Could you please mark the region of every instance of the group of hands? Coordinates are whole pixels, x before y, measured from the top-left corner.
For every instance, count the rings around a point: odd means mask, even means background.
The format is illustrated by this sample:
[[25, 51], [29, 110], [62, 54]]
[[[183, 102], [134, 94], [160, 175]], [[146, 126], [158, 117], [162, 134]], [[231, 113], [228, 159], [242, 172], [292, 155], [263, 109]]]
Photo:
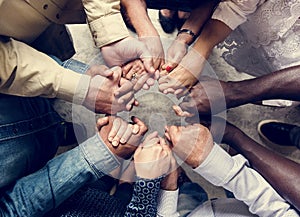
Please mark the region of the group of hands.
[[132, 117], [132, 122], [129, 123], [121, 118], [116, 116], [106, 116], [97, 120], [97, 128], [99, 136], [112, 153], [122, 162], [125, 159], [130, 159], [133, 155], [133, 159], [136, 176], [145, 179], [153, 179], [171, 174], [177, 173], [178, 164], [174, 157], [173, 152], [183, 161], [193, 168], [197, 168], [206, 158], [209, 154], [213, 147], [213, 138], [208, 128], [200, 124], [193, 124], [186, 126], [166, 126], [164, 137], [159, 136], [156, 131], [145, 136], [149, 128], [137, 117]]
[[[161, 41], [159, 37], [153, 37], [137, 39], [131, 36], [111, 45], [101, 48], [102, 55], [107, 65], [114, 67], [109, 68], [103, 65], [95, 65], [90, 67], [86, 74], [91, 75], [91, 80], [88, 92], [83, 105], [93, 111], [98, 113], [113, 114], [125, 110], [129, 111], [134, 106], [138, 106], [138, 101], [134, 98], [134, 94], [141, 89], [149, 89], [158, 79], [159, 89], [163, 94], [174, 93], [178, 98], [184, 97], [181, 104], [173, 108], [178, 116], [190, 117], [196, 114], [210, 114], [211, 110], [211, 102], [217, 102], [225, 97], [222, 89], [220, 92], [220, 83], [223, 89], [226, 89], [226, 83], [218, 80], [207, 77], [200, 77], [204, 65], [206, 60], [193, 50], [187, 51], [187, 45], [174, 40], [168, 50], [166, 59], [165, 57]], [[207, 96], [207, 87], [213, 95]], [[225, 109], [221, 107], [214, 112], [219, 112]]]
[[[111, 152], [121, 160], [130, 158], [133, 154], [136, 175], [143, 178], [151, 179], [168, 174], [176, 173], [178, 167], [173, 152], [183, 161], [193, 168], [197, 167], [206, 159], [213, 147], [213, 137], [218, 136], [218, 123], [210, 132], [206, 126], [196, 123], [185, 126], [166, 126], [164, 138], [160, 137], [156, 131], [143, 138], [149, 128], [137, 117], [133, 117], [130, 123], [114, 115], [118, 112], [131, 109], [139, 104], [134, 97], [135, 93], [141, 89], [148, 89], [158, 80], [160, 91], [165, 94], [172, 93], [179, 98], [184, 96], [182, 102], [173, 108], [177, 115], [190, 118], [199, 114], [211, 114], [211, 104], [224, 100], [224, 94], [231, 94], [230, 87], [227, 83], [206, 76], [200, 77], [204, 65], [206, 60], [194, 51], [187, 52], [187, 45], [174, 40], [168, 50], [166, 62], [160, 38], [145, 38], [137, 39], [129, 37], [111, 45], [100, 49], [107, 65], [115, 67], [109, 68], [103, 65], [96, 65], [89, 68], [87, 74], [91, 76], [90, 86], [84, 104], [90, 110], [110, 115], [97, 120], [97, 128], [99, 135]], [[223, 105], [214, 109], [215, 114], [226, 109]], [[226, 129], [236, 128], [228, 124]], [[230, 130], [225, 131], [226, 136]], [[224, 123], [224, 120], [219, 122]]]

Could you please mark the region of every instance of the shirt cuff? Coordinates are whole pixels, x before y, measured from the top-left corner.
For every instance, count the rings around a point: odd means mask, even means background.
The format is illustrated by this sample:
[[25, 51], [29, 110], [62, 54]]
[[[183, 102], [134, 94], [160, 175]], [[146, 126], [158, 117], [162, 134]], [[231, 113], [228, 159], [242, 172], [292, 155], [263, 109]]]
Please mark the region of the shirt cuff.
[[130, 35], [128, 30], [126, 26], [120, 13], [115, 13], [117, 14], [109, 15], [105, 16], [91, 22], [89, 24], [92, 35], [92, 36], [97, 47], [102, 47], [106, 45], [110, 44], [130, 36], [128, 35]]
[[58, 98], [81, 105], [85, 99], [86, 96], [89, 88], [90, 78], [91, 80], [90, 76], [77, 73], [73, 71], [66, 69], [63, 70], [61, 82], [58, 89], [57, 96]]
[[106, 175], [110, 173], [112, 171], [120, 166], [120, 163], [116, 157], [109, 149], [98, 134], [96, 134], [96, 135], [90, 138], [81, 144], [79, 146], [81, 150], [84, 154], [85, 158], [96, 174], [99, 178], [102, 177], [102, 173], [106, 174]]
[[194, 169], [195, 172], [202, 176], [214, 185], [221, 186], [223, 182], [227, 179], [228, 173], [229, 175], [231, 170], [234, 166], [234, 162], [233, 158], [218, 145], [214, 143], [214, 146], [212, 150], [208, 156], [202, 164], [198, 167]]
[[245, 16], [241, 13], [239, 13], [239, 9], [234, 3], [226, 2], [220, 2], [218, 6], [214, 12], [211, 18], [222, 22], [228, 26], [229, 28], [233, 30], [236, 29], [236, 28], [247, 20], [246, 16]]
[[163, 190], [161, 189], [158, 196], [158, 200], [157, 215], [158, 217], [163, 216], [170, 216], [175, 217], [179, 216], [179, 213], [177, 211], [177, 207], [178, 199], [179, 189], [178, 189], [174, 191], [169, 191]]

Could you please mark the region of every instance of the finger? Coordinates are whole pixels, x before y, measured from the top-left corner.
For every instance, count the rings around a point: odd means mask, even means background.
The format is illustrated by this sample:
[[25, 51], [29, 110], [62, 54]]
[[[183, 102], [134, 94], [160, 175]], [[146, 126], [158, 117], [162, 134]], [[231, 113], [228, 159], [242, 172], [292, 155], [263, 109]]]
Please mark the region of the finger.
[[134, 96], [133, 92], [129, 92], [125, 94], [120, 97], [117, 102], [120, 104], [124, 104], [125, 105], [131, 101], [132, 101], [131, 104], [133, 104], [134, 100]]
[[132, 62], [128, 62], [130, 63], [127, 63], [121, 67], [122, 69], [122, 76], [126, 78], [126, 76], [129, 72], [131, 69], [134, 63]]
[[153, 86], [155, 82], [155, 80], [154, 79], [150, 77], [150, 78], [147, 79], [146, 84], [150, 86]]
[[172, 107], [175, 112], [177, 116], [184, 117], [191, 117], [194, 115], [186, 111], [183, 111], [181, 107], [176, 105], [175, 105], [173, 106]]
[[146, 73], [142, 75], [137, 81], [133, 88], [135, 92], [136, 91], [137, 91], [141, 89], [149, 77], [150, 76]]
[[144, 143], [158, 136], [158, 132], [156, 131], [153, 132], [146, 137], [144, 141]]
[[103, 118], [99, 118], [96, 123], [96, 126], [99, 131], [101, 128], [109, 123], [109, 117], [101, 117]]
[[135, 122], [136, 126], [137, 124], [139, 128], [139, 132], [137, 132], [141, 135], [143, 135], [147, 132], [148, 128], [143, 121], [142, 121], [138, 118], [134, 116], [132, 117], [131, 118], [134, 124]]
[[140, 129], [138, 124], [135, 124], [131, 125], [132, 129], [132, 133], [134, 134], [138, 134]]
[[171, 138], [169, 132], [169, 127], [167, 126], [165, 126], [165, 133], [164, 134], [168, 141], [171, 141]]
[[141, 147], [150, 147], [159, 143], [159, 138], [158, 137], [154, 137], [154, 138], [149, 139], [141, 145], [143, 146]]
[[149, 57], [152, 55], [149, 55], [147, 59], [147, 57], [141, 57], [142, 60], [145, 68], [148, 73], [153, 74], [155, 73], [155, 69], [153, 63], [153, 59]]
[[120, 122], [121, 122], [119, 129], [118, 128], [116, 136], [113, 138], [112, 145], [114, 146], [118, 146], [122, 137], [126, 131], [127, 129], [128, 124], [124, 121], [121, 120]]
[[135, 102], [135, 100], [133, 97], [126, 105], [125, 107], [127, 111], [130, 111], [132, 109]]
[[108, 139], [111, 143], [112, 142], [114, 137], [116, 136], [121, 124], [121, 120], [118, 118], [116, 118], [113, 122], [112, 128], [111, 129], [108, 135]]
[[122, 136], [121, 135], [120, 143], [125, 144], [129, 139], [133, 132], [132, 131], [133, 126], [130, 124], [128, 124], [126, 129]]
[[112, 76], [113, 72], [110, 70], [109, 69], [107, 66], [103, 65], [95, 65], [91, 66], [87, 71], [86, 74], [89, 75], [93, 77], [97, 75], [100, 75], [106, 77]]
[[145, 83], [142, 88], [145, 90], [149, 90], [150, 89], [149, 85], [148, 85]]
[[124, 94], [129, 92], [133, 90], [133, 86], [131, 82], [126, 79], [122, 78], [121, 78], [119, 83], [120, 87], [116, 90], [114, 92], [115, 97], [118, 97], [123, 95]]
[[158, 81], [159, 84], [168, 83], [170, 81], [170, 77], [168, 76], [161, 76]]

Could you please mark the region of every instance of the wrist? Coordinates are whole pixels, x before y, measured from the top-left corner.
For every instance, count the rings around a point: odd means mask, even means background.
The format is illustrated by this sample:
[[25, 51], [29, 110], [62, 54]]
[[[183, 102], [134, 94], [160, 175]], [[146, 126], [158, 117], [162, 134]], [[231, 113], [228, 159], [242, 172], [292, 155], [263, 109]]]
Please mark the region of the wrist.
[[176, 40], [183, 43], [187, 45], [190, 45], [194, 41], [196, 36], [194, 32], [188, 29], [182, 29], [178, 31], [177, 35]]

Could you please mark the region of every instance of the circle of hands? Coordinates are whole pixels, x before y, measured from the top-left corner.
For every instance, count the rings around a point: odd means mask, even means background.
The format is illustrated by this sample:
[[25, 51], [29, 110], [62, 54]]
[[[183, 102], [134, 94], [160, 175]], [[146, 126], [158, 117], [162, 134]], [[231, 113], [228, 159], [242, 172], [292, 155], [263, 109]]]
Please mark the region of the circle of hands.
[[[134, 98], [134, 94], [142, 89], [148, 90], [152, 86], [158, 81], [160, 91], [165, 94], [172, 93], [179, 98], [184, 96], [183, 102], [178, 106], [174, 105], [173, 108], [176, 114], [183, 117], [192, 117], [199, 112], [194, 110], [195, 104], [192, 99], [199, 93], [199, 88], [196, 84], [199, 76], [196, 72], [201, 73], [205, 61], [200, 61], [200, 56], [192, 51], [187, 52], [187, 46], [175, 41], [170, 47], [167, 52], [166, 63], [160, 39], [152, 38], [143, 38], [141, 43], [134, 47], [132, 53], [136, 53], [136, 47], [145, 45], [148, 49], [140, 48], [144, 51], [140, 58], [129, 61], [123, 59], [126, 49], [126, 55], [131, 48], [131, 39], [121, 41], [120, 44], [110, 46], [109, 49], [104, 48], [101, 50], [105, 60], [108, 65], [120, 65], [111, 68], [96, 65], [89, 68], [87, 74], [91, 76], [91, 80], [90, 85], [84, 105], [88, 108], [94, 111], [111, 115], [97, 120], [97, 129], [100, 136], [112, 153], [116, 155], [119, 160], [128, 159], [133, 155], [135, 169], [137, 176], [150, 179], [171, 174], [177, 171], [177, 163], [172, 153], [174, 153], [183, 161], [194, 168], [198, 167], [208, 155], [212, 148], [213, 144], [212, 136], [207, 128], [199, 124], [194, 124], [186, 126], [165, 126], [165, 134], [164, 138], [160, 137], [156, 131], [143, 138], [149, 128], [137, 117], [132, 117], [132, 121], [129, 123], [121, 118], [114, 115], [118, 112], [123, 111], [130, 111], [134, 106], [138, 106], [138, 101]], [[151, 54], [147, 54], [146, 50], [150, 50]], [[112, 56], [115, 58], [106, 58]]]

